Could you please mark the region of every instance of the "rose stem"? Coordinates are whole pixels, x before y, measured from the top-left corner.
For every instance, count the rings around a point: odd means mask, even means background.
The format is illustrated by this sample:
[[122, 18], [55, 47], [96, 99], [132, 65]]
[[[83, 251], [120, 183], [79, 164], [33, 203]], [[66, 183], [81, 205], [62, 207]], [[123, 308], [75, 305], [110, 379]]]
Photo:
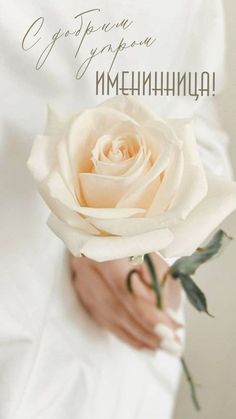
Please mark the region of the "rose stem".
[[197, 411], [200, 411], [201, 409], [200, 405], [197, 398], [195, 385], [194, 383], [191, 375], [185, 360], [184, 357], [181, 357], [181, 362], [183, 369], [185, 373], [186, 378], [189, 383], [190, 386], [192, 399], [195, 407]]
[[156, 295], [157, 305], [160, 309], [163, 309], [163, 304], [162, 291], [161, 287], [156, 271], [150, 254], [145, 254], [144, 259], [147, 265], [151, 276], [153, 288], [155, 292]]
[[134, 269], [130, 271], [126, 279], [127, 285], [127, 287], [130, 293], [134, 292], [133, 291], [132, 285], [132, 281], [131, 280], [133, 275], [136, 274], [141, 278], [140, 272], [136, 269]]
[[[151, 255], [147, 254], [144, 257], [144, 261], [145, 261], [148, 267], [151, 277], [154, 291], [156, 294], [157, 306], [160, 310], [164, 308], [163, 303], [162, 291], [164, 286], [167, 281], [169, 273], [169, 270], [167, 273], [164, 278], [162, 285], [160, 284], [154, 265], [152, 260]], [[188, 367], [184, 357], [181, 357], [180, 360], [187, 380], [190, 386], [191, 391], [191, 395], [193, 403], [197, 411], [201, 410], [200, 409], [200, 405], [197, 398], [195, 385]]]

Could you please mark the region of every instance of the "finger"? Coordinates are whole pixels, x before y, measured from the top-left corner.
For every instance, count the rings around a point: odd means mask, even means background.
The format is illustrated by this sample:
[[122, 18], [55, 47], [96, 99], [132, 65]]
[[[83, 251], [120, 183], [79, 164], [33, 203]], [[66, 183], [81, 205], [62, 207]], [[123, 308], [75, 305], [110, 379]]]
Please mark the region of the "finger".
[[144, 280], [142, 279], [142, 275], [140, 271], [140, 275], [134, 273], [131, 278], [132, 290], [133, 293], [137, 296], [144, 299], [144, 300], [148, 301], [154, 305], [155, 305], [156, 301], [156, 296], [153, 290], [150, 288], [148, 283], [145, 284]]
[[71, 256], [71, 268], [73, 273], [78, 273], [83, 269], [87, 269], [87, 267], [92, 267], [92, 260], [86, 257], [77, 257]]
[[100, 273], [93, 270], [91, 266], [86, 268], [86, 270], [80, 268], [80, 273], [84, 278], [86, 282], [85, 294], [83, 287], [80, 286], [80, 281], [76, 281], [75, 285], [79, 292], [80, 299], [83, 305], [96, 322], [109, 327], [113, 327], [117, 324], [128, 334], [134, 339], [140, 341], [147, 347], [155, 349], [157, 348], [160, 342], [159, 336], [157, 336], [153, 330], [148, 331], [143, 328], [139, 321], [137, 321], [131, 316], [117, 296], [107, 284]]
[[100, 311], [99, 309], [95, 312], [90, 309], [89, 311], [91, 316], [95, 318], [97, 323], [109, 330], [113, 332], [118, 329], [121, 331], [134, 342], [139, 343], [140, 347], [156, 350], [160, 345], [160, 336], [154, 333], [154, 338], [145, 333], [135, 322], [124, 310], [121, 306], [117, 305], [116, 311], [106, 310]]
[[[169, 327], [175, 330], [183, 326], [173, 319], [166, 313], [156, 307], [156, 299], [155, 295], [148, 302], [144, 298], [140, 298], [136, 293], [133, 295], [129, 294], [127, 289], [123, 289], [125, 290], [120, 290], [117, 296], [121, 303], [136, 322], [140, 327], [153, 336], [153, 330], [155, 325], [159, 322], [165, 323]], [[139, 280], [135, 281], [136, 287]], [[115, 288], [113, 292], [116, 292]], [[136, 276], [134, 273], [134, 278]]]
[[[154, 327], [158, 320], [165, 322], [162, 318], [163, 314], [158, 312], [155, 307], [147, 303], [138, 305], [136, 299], [130, 296], [127, 290], [122, 301], [119, 299], [116, 290], [112, 291], [105, 281], [100, 272], [96, 272], [91, 265], [83, 262], [79, 263], [79, 270], [78, 267], [78, 262], [76, 259], [76, 268], [77, 276], [76, 285], [80, 299], [83, 305], [92, 317], [99, 323], [114, 325], [118, 321], [121, 327], [135, 339], [141, 341], [147, 346], [154, 348], [158, 347], [160, 343], [160, 337], [155, 334]], [[167, 319], [166, 323], [171, 327], [173, 322]], [[83, 281], [78, 280], [78, 272]], [[124, 308], [124, 301], [128, 304]], [[85, 290], [83, 287], [83, 282], [85, 282]]]
[[113, 324], [108, 327], [109, 330], [120, 339], [128, 344], [133, 347], [137, 349], [145, 349], [154, 350], [157, 349], [150, 346], [144, 342], [136, 338], [131, 334], [127, 331], [118, 325], [117, 324]]
[[167, 326], [175, 331], [176, 330], [183, 327], [181, 323], [180, 323], [169, 314], [169, 312], [164, 311], [157, 308], [156, 306], [152, 305], [145, 301], [140, 299], [136, 299], [136, 309], [139, 314], [139, 316], [143, 318], [151, 327], [153, 329], [157, 323], [163, 323]]
[[[132, 283], [134, 286], [134, 290], [135, 294], [129, 294], [124, 278], [126, 278], [130, 270], [130, 263], [126, 262], [127, 263], [120, 263], [117, 268], [114, 263], [104, 269], [104, 275], [105, 279], [113, 292], [117, 297], [121, 303], [133, 318], [146, 332], [153, 333], [153, 327], [155, 323], [151, 322], [144, 316], [140, 315], [140, 311], [136, 301], [144, 299], [143, 300], [147, 299], [150, 305], [155, 306], [156, 300], [154, 292], [147, 289], [145, 289], [145, 285], [140, 285], [140, 280], [138, 274], [133, 274], [132, 279]], [[140, 298], [139, 292], [143, 294]], [[136, 289], [138, 296], [136, 295]], [[146, 298], [143, 298], [145, 294]]]
[[[140, 317], [140, 314], [135, 307], [135, 300], [133, 296], [129, 293], [126, 284], [126, 278], [130, 269], [130, 262], [122, 260], [122, 263], [115, 261], [112, 263], [107, 263], [103, 265], [103, 273], [104, 279], [110, 289], [123, 307], [125, 307], [128, 312], [146, 331], [151, 332], [153, 328], [147, 322]], [[95, 270], [99, 276], [101, 273], [97, 269], [95, 265]], [[139, 279], [138, 275], [134, 275], [134, 279]], [[153, 296], [152, 296], [150, 299], [154, 300]], [[143, 293], [145, 291], [142, 289]]]
[[[184, 327], [167, 313], [163, 311], [158, 309], [153, 305], [142, 299], [136, 297], [135, 305], [135, 309], [132, 303], [127, 304], [127, 309], [131, 315], [133, 314], [136, 319], [135, 314], [138, 314], [138, 319], [142, 321], [142, 327], [145, 321], [147, 326], [150, 331], [152, 336], [157, 333], [159, 339], [154, 338], [154, 342], [156, 343], [157, 347], [161, 347], [169, 352], [177, 354], [181, 353], [182, 348], [181, 341], [176, 332], [178, 329]], [[160, 330], [169, 330], [169, 337], [168, 339], [160, 333]], [[145, 342], [147, 343], [147, 339]]]
[[[145, 326], [145, 322], [140, 315], [140, 314], [136, 316], [132, 315], [132, 309], [129, 307], [135, 304], [135, 300], [130, 297], [127, 289], [125, 296], [125, 300], [128, 296], [129, 303], [127, 303], [127, 308], [124, 303], [124, 299], [121, 299], [119, 294], [111, 287], [109, 287], [102, 277], [99, 271], [97, 274], [100, 279], [108, 290], [112, 293], [113, 297], [113, 303], [110, 309], [109, 317], [110, 321], [114, 323], [118, 323], [124, 330], [135, 338], [142, 341], [147, 345], [153, 348], [157, 348], [160, 342], [159, 336], [156, 335], [155, 331], [151, 328], [149, 324]], [[114, 304], [116, 307], [116, 312], [114, 309]]]
[[131, 335], [136, 339], [143, 342], [146, 345], [153, 348], [154, 349], [159, 347], [160, 343], [160, 336], [156, 334], [155, 330], [153, 329], [145, 329], [141, 323], [135, 318], [123, 307], [122, 306], [119, 313], [119, 317], [117, 318], [117, 322], [125, 331]]
[[100, 274], [94, 270], [92, 265], [88, 264], [81, 264], [76, 271], [75, 276], [75, 287], [78, 293], [79, 297], [90, 313], [92, 312], [94, 318], [102, 312], [106, 315], [108, 310], [112, 311], [116, 311], [117, 302], [115, 297], [111, 290], [103, 280]]
[[[182, 351], [182, 344], [181, 340], [176, 333], [176, 330], [171, 319], [170, 320], [166, 314], [159, 310], [158, 317], [154, 319], [158, 321], [157, 322], [154, 327], [153, 331], [155, 335], [154, 340], [150, 340], [150, 337], [147, 337], [146, 334], [142, 334], [141, 336], [137, 335], [137, 329], [130, 321], [126, 321], [120, 325], [127, 333], [137, 340], [142, 341], [144, 345], [154, 350], [160, 348], [161, 348], [175, 355], [179, 356]], [[130, 329], [130, 325], [132, 325], [132, 329]]]
[[[172, 311], [171, 317], [176, 317], [174, 311], [178, 310], [181, 304], [182, 299], [181, 288], [179, 281], [172, 278], [168, 273], [169, 267], [164, 259], [160, 258], [157, 254], [152, 254], [152, 259], [156, 268], [159, 280], [162, 281], [164, 277], [166, 277], [166, 281], [162, 291], [163, 293], [164, 307], [167, 312]], [[144, 263], [141, 268], [141, 273], [144, 279], [144, 281], [150, 283], [151, 279], [147, 266]]]
[[[114, 261], [111, 263], [106, 263], [103, 270], [104, 276], [108, 283], [113, 289], [117, 294], [117, 292], [123, 295], [127, 294], [127, 279], [128, 275], [135, 267], [126, 259], [122, 259], [121, 261]], [[156, 303], [156, 299], [155, 294], [151, 286], [149, 279], [142, 274], [143, 270], [143, 265], [136, 265], [134, 270], [138, 272], [131, 275], [131, 287], [133, 292], [139, 296], [154, 304]]]
[[179, 281], [175, 280], [170, 277], [168, 277], [164, 289], [164, 299], [166, 308], [170, 308], [175, 311], [177, 311], [181, 303], [181, 286]]
[[183, 347], [183, 346], [180, 340], [176, 334], [169, 328], [165, 325], [161, 323], [157, 325], [156, 329], [161, 338], [161, 343], [160, 348], [172, 354], [173, 355], [180, 357], [182, 355]]

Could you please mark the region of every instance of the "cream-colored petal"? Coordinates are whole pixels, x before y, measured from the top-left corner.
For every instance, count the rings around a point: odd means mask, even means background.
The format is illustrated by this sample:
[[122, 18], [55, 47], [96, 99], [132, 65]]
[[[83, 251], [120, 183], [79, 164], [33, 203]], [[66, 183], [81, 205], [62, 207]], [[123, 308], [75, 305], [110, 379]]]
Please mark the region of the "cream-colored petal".
[[[109, 132], [98, 139], [92, 151], [94, 167], [93, 172], [101, 174], [122, 176], [130, 174], [137, 170], [144, 160], [146, 155], [150, 154], [147, 148], [145, 140], [143, 137], [143, 133], [140, 126], [129, 121], [120, 122], [109, 128]], [[118, 161], [110, 158], [111, 151], [108, 157], [104, 152], [104, 150], [109, 149], [109, 143], [111, 148], [112, 144], [122, 143], [126, 145], [127, 149], [129, 150], [129, 154], [128, 158]]]
[[35, 180], [40, 182], [45, 179], [54, 168], [57, 163], [57, 152], [56, 148], [59, 140], [63, 138], [68, 132], [70, 125], [75, 117], [75, 115], [70, 115], [67, 117], [58, 115], [60, 114], [50, 106], [48, 106], [47, 115], [47, 120], [45, 132], [45, 135], [37, 136], [34, 141], [27, 164]]
[[136, 257], [153, 251], [157, 252], [166, 246], [173, 239], [172, 235], [168, 229], [162, 229], [164, 230], [153, 231], [142, 235], [138, 235], [130, 237], [105, 237], [97, 238], [95, 237], [84, 244], [81, 250], [83, 254], [90, 258], [100, 262], [110, 260], [118, 259], [132, 256]]
[[187, 119], [169, 119], [165, 121], [173, 130], [174, 131], [176, 136], [184, 145], [184, 150], [186, 159], [193, 164], [197, 165], [202, 166], [202, 163], [200, 157], [192, 123], [192, 121]]
[[64, 180], [58, 171], [54, 170], [55, 171], [51, 172], [46, 182], [48, 187], [48, 189], [50, 196], [56, 199], [64, 205], [69, 208], [75, 211], [78, 211], [80, 206], [78, 201], [77, 200], [74, 195], [67, 186]]
[[[140, 208], [113, 208], [109, 209], [101, 207], [102, 208], [92, 208], [80, 206], [71, 192], [62, 176], [58, 172], [53, 171], [48, 178], [48, 168], [41, 173], [40, 165], [38, 164], [40, 161], [38, 152], [33, 155], [33, 159], [29, 158], [29, 167], [32, 163], [32, 169], [34, 177], [36, 178], [38, 189], [44, 200], [55, 215], [70, 225], [79, 227], [94, 234], [98, 234], [98, 230], [81, 217], [84, 216], [90, 216], [100, 218], [124, 218], [145, 213], [145, 210]], [[44, 137], [43, 140], [47, 146], [47, 142], [48, 138]]]
[[47, 193], [49, 197], [54, 199], [58, 206], [61, 204], [74, 212], [85, 216], [89, 216], [98, 218], [107, 218], [111, 219], [116, 217], [123, 218], [129, 217], [137, 214], [141, 214], [145, 213], [145, 210], [141, 208], [106, 208], [102, 206], [98, 208], [97, 207], [81, 206], [79, 204], [66, 186], [64, 181], [58, 172], [54, 171], [47, 180]]
[[175, 198], [171, 206], [171, 211], [176, 211], [180, 214], [182, 218], [185, 218], [200, 201], [206, 196], [208, 187], [206, 177], [199, 154], [198, 148], [191, 124], [189, 123], [182, 124], [181, 121], [175, 121], [176, 132], [183, 141], [183, 152], [184, 168], [179, 188]]
[[79, 178], [81, 189], [85, 202], [88, 207], [103, 208], [111, 208], [115, 207], [120, 198], [124, 195], [126, 191], [134, 181], [133, 176], [127, 177], [120, 177], [99, 175], [91, 173], [80, 173]]
[[125, 175], [128, 170], [132, 167], [135, 161], [135, 157], [116, 163], [109, 162], [99, 161], [96, 162], [96, 170], [93, 171], [97, 173], [96, 174], [111, 176], [120, 176]]
[[45, 202], [55, 216], [65, 223], [69, 225], [80, 229], [86, 233], [92, 234], [96, 235], [101, 233], [93, 226], [81, 215], [77, 212], [72, 210], [56, 199], [52, 197], [49, 191], [48, 186], [46, 182], [42, 182], [37, 185], [40, 193]]
[[217, 176], [212, 174], [208, 174], [208, 194], [196, 207], [188, 216], [185, 220], [171, 228], [174, 236], [174, 241], [161, 253], [167, 257], [179, 257], [192, 254], [196, 249], [219, 225], [232, 211], [236, 209], [236, 183]]
[[134, 163], [136, 170], [132, 171], [128, 171], [128, 175], [118, 176], [114, 176], [102, 175], [94, 173], [83, 173], [79, 174], [79, 182], [81, 193], [87, 206], [92, 207], [115, 207], [117, 204], [132, 186], [135, 183], [142, 179], [148, 171], [150, 166], [149, 159], [149, 153], [147, 156], [143, 155], [138, 161]]
[[185, 120], [174, 120], [170, 122], [175, 132], [177, 137], [181, 140], [183, 145], [181, 150], [177, 150], [176, 154], [165, 174], [162, 184], [157, 192], [149, 211], [148, 216], [153, 216], [160, 213], [166, 209], [167, 211], [176, 212], [176, 216], [183, 218], [185, 218], [190, 212], [205, 196], [207, 192], [207, 183], [206, 178], [199, 155], [198, 149], [195, 137], [193, 133], [192, 127], [190, 122]]
[[[169, 139], [159, 136], [156, 140], [158, 147], [156, 158], [151, 168], [142, 179], [138, 179], [120, 200], [117, 205], [119, 207], [142, 206], [145, 201], [150, 205], [150, 199], [152, 200], [159, 187], [160, 183], [159, 176], [167, 169], [171, 159], [175, 152], [177, 145], [172, 137], [168, 140]], [[151, 136], [151, 132], [148, 133], [150, 134], [149, 141], [150, 141]], [[150, 157], [153, 158], [153, 152]], [[152, 135], [156, 135], [153, 133], [152, 131]]]
[[170, 208], [169, 212], [176, 214], [179, 218], [185, 219], [192, 210], [204, 199], [207, 194], [208, 187], [207, 180], [205, 174], [202, 169], [197, 166], [191, 165], [186, 164], [184, 169], [183, 178], [173, 203]]
[[150, 120], [155, 119], [159, 119], [159, 116], [150, 108], [142, 102], [138, 100], [133, 97], [121, 95], [109, 99], [97, 106], [99, 107], [103, 107], [115, 109], [123, 113], [128, 115], [140, 124], [142, 124]]
[[69, 210], [68, 208], [62, 205], [58, 205], [58, 201], [57, 203], [56, 200], [50, 199], [52, 200], [46, 199], [47, 204], [51, 210], [52, 210], [54, 215], [64, 223], [71, 227], [78, 229], [84, 233], [87, 234], [97, 235], [100, 236], [101, 232], [97, 229], [91, 224], [81, 215], [77, 212]]
[[82, 247], [90, 240], [95, 237], [77, 228], [72, 227], [58, 219], [54, 214], [50, 214], [48, 221], [48, 225], [55, 234], [63, 241], [70, 252], [75, 256], [80, 256]]
[[177, 150], [171, 159], [169, 166], [164, 173], [162, 181], [154, 198], [147, 212], [147, 217], [153, 217], [158, 215], [168, 210], [174, 199], [178, 190], [183, 174], [184, 167], [184, 163], [183, 154], [181, 150]]
[[172, 214], [168, 214], [164, 213], [156, 217], [148, 218], [143, 217], [143, 218], [138, 217], [122, 219], [117, 218], [109, 219], [107, 218], [99, 219], [96, 217], [88, 217], [87, 219], [92, 225], [108, 234], [112, 235], [129, 236], [134, 236], [137, 234], [141, 234], [155, 230], [166, 228], [170, 226], [170, 228], [178, 222], [180, 221], [176, 216]]
[[109, 129], [117, 123], [129, 120], [131, 119], [127, 116], [122, 114], [112, 109], [106, 108], [95, 108], [86, 110], [76, 119], [72, 125], [68, 139], [68, 147], [69, 157], [71, 162], [74, 175], [83, 172], [92, 172], [93, 164], [91, 158], [93, 149], [97, 140], [106, 133], [109, 133]]
[[119, 218], [121, 221], [126, 218], [140, 214], [145, 214], [145, 210], [141, 208], [98, 208], [84, 207], [80, 207], [78, 211], [81, 214], [88, 217], [93, 217], [96, 219], [106, 219], [111, 220]]
[[73, 195], [74, 199], [77, 199], [78, 195], [79, 188], [78, 187], [76, 192], [75, 189], [75, 179], [73, 175], [71, 164], [69, 159], [67, 145], [65, 140], [63, 140], [58, 143], [57, 148], [58, 165], [57, 169], [64, 181], [71, 194]]
[[80, 256], [81, 253], [90, 258], [100, 262], [110, 260], [118, 259], [131, 256], [136, 256], [154, 251], [158, 251], [167, 246], [171, 241], [173, 237], [169, 230], [167, 229], [155, 231], [142, 235], [138, 235], [131, 237], [119, 238], [121, 237], [97, 237], [85, 234], [78, 229], [74, 229], [63, 223], [53, 215], [51, 215], [48, 221], [50, 227], [58, 237], [62, 239], [67, 247], [73, 255]]

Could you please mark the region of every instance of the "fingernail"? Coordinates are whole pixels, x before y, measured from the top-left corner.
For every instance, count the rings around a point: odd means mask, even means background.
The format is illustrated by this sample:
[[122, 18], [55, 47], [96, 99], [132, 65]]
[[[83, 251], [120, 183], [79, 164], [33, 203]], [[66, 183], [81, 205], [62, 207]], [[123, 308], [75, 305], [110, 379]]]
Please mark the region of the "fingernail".
[[155, 332], [161, 339], [166, 340], [174, 340], [175, 336], [175, 335], [172, 329], [169, 328], [169, 327], [162, 323], [158, 323], [155, 327], [154, 330]]
[[180, 357], [182, 354], [182, 345], [178, 342], [176, 340], [176, 336], [174, 331], [163, 323], [160, 323], [156, 325], [154, 329], [156, 334], [161, 338], [160, 348], [175, 356]]
[[172, 339], [165, 339], [161, 341], [160, 348], [164, 350], [172, 355], [179, 357], [181, 357], [182, 353], [182, 346], [178, 343]]
[[183, 327], [184, 326], [180, 323], [179, 318], [179, 317], [175, 311], [169, 308], [168, 307], [165, 311], [172, 320], [178, 324], [179, 328]]

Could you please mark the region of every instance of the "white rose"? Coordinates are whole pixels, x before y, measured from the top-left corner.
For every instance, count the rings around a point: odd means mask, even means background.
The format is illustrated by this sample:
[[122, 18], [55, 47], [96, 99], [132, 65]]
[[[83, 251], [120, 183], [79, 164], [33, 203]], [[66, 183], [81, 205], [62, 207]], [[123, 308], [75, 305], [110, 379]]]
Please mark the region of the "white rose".
[[191, 254], [231, 211], [236, 208], [236, 188], [235, 183], [205, 172], [199, 157], [196, 141], [189, 120], [165, 120], [138, 101], [123, 95], [106, 101], [97, 107], [63, 118], [49, 109], [47, 127], [45, 135], [36, 138], [28, 161], [28, 165], [39, 188], [42, 195], [52, 212], [48, 222], [50, 227], [65, 243], [74, 256], [84, 255], [98, 261], [102, 261], [143, 254], [153, 251], [158, 252], [167, 257], [173, 257]]

